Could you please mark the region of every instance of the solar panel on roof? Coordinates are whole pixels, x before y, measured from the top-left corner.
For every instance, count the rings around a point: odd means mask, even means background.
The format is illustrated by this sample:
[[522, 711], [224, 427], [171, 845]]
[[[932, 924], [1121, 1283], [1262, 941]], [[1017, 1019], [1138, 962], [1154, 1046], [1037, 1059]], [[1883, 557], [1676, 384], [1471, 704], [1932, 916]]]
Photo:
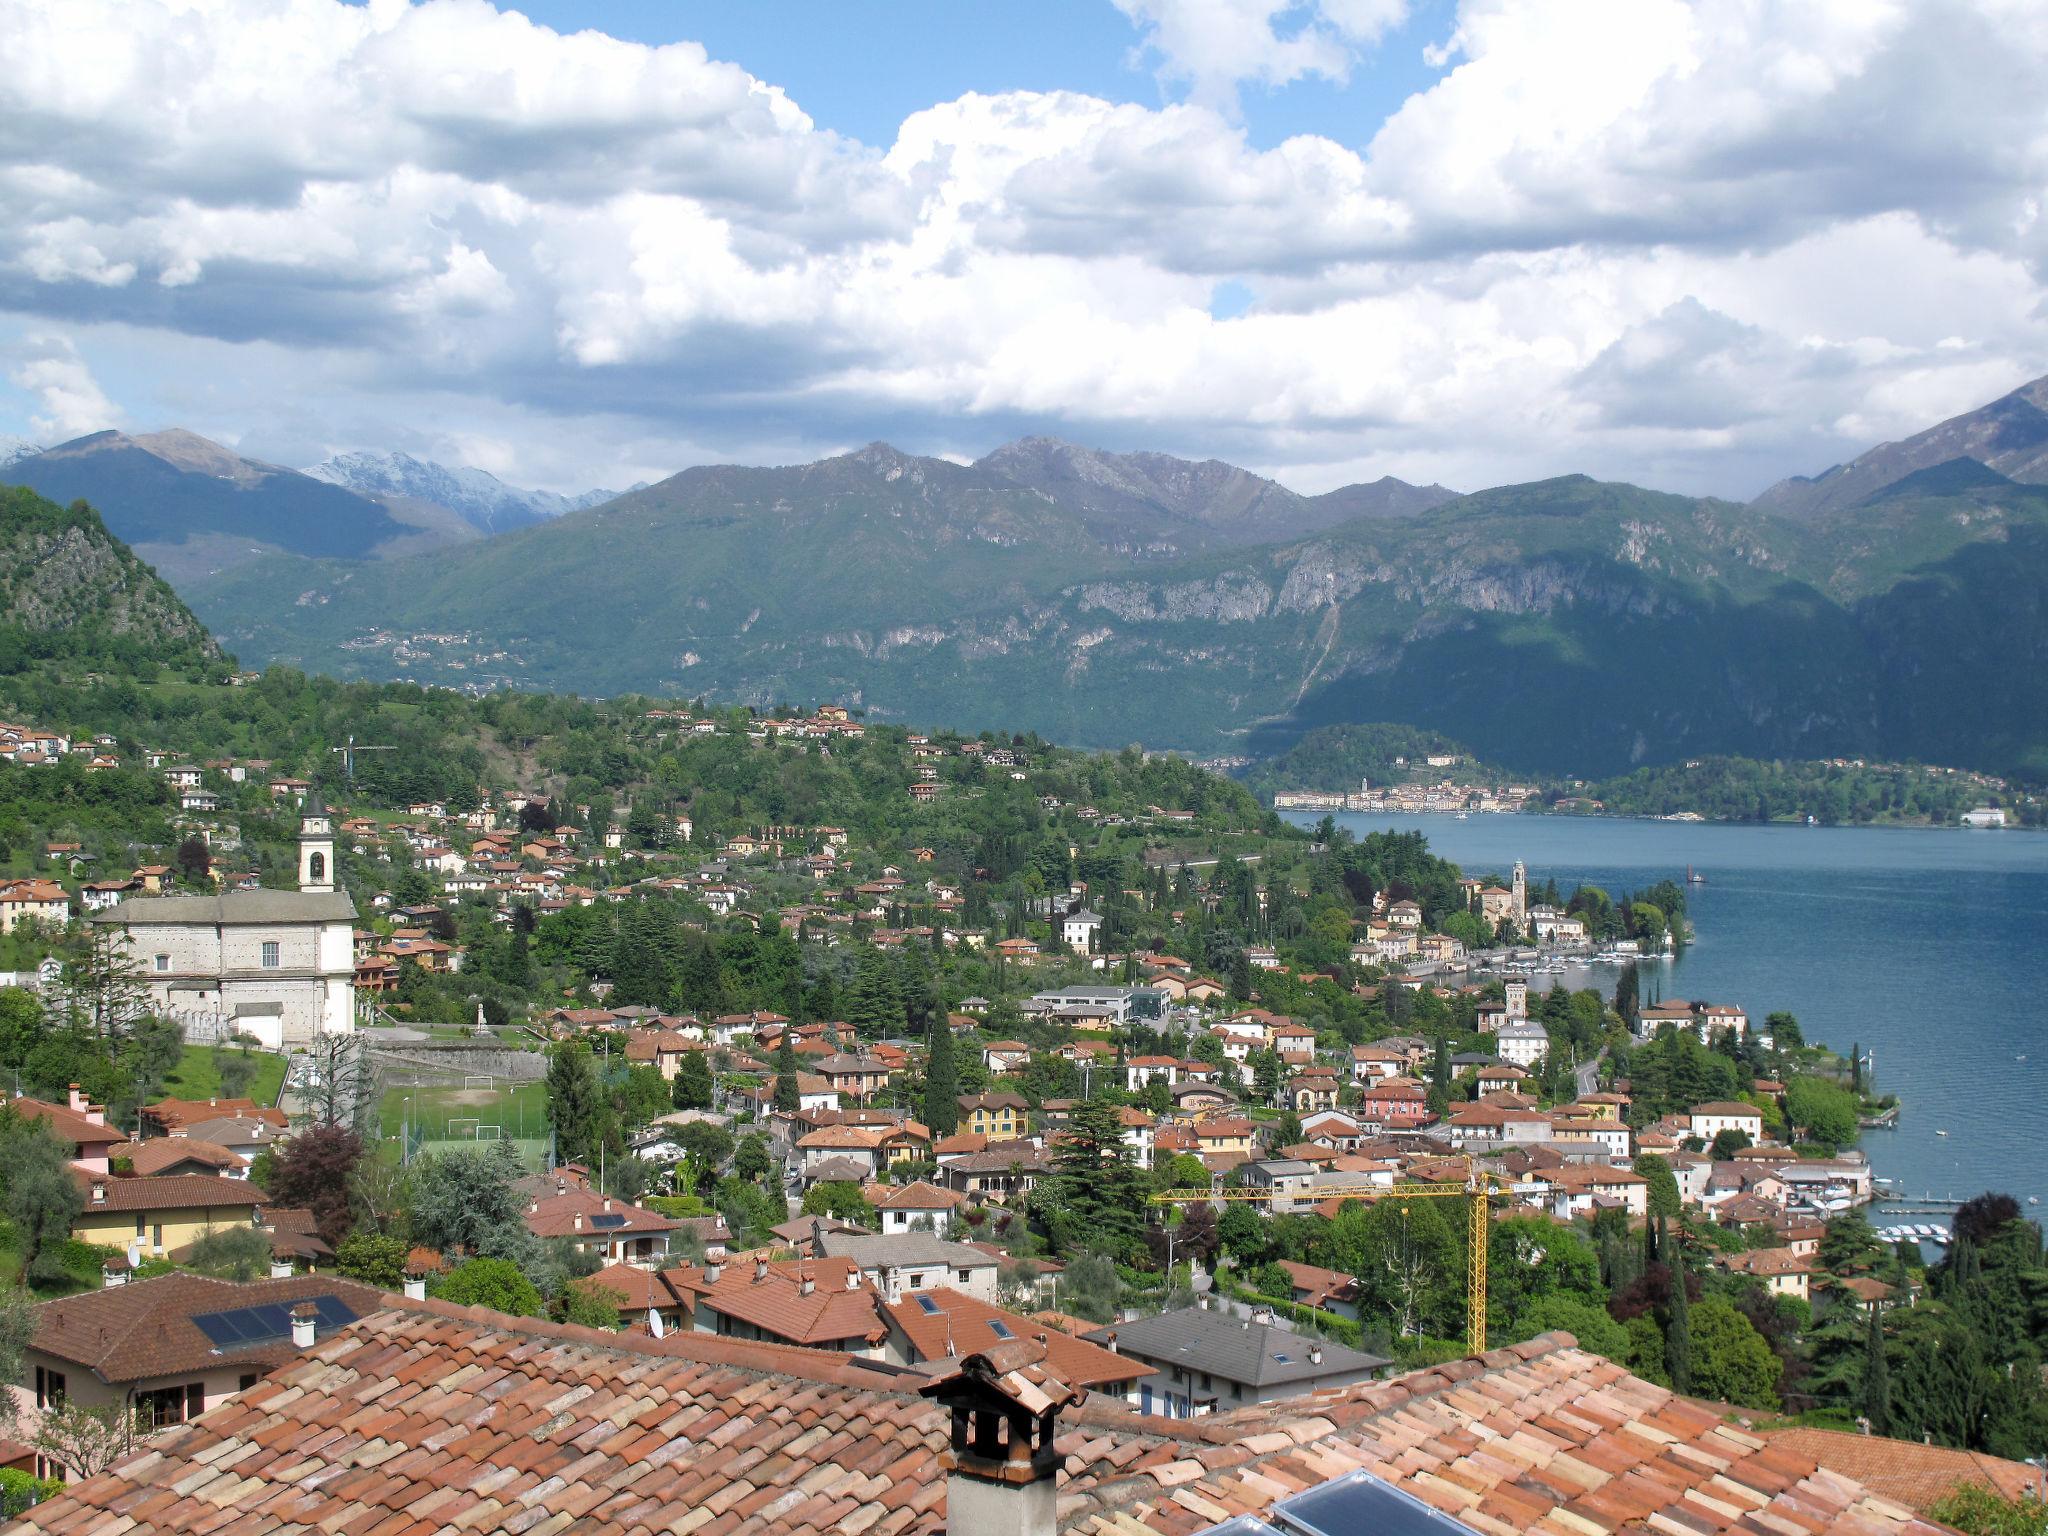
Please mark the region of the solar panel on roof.
[[1434, 1536], [1470, 1536], [1467, 1528], [1396, 1486], [1361, 1470], [1299, 1493], [1274, 1505], [1265, 1516], [1282, 1531], [1308, 1536]]
[[[269, 1303], [194, 1316], [193, 1321], [217, 1351], [230, 1350], [287, 1339], [291, 1333], [291, 1308], [299, 1302]], [[340, 1298], [331, 1294], [304, 1298], [316, 1307], [316, 1330], [330, 1331], [356, 1321], [358, 1314]]]
[[591, 1226], [598, 1228], [615, 1228], [623, 1226], [628, 1219], [625, 1215], [617, 1213], [599, 1213], [593, 1215], [589, 1218]]

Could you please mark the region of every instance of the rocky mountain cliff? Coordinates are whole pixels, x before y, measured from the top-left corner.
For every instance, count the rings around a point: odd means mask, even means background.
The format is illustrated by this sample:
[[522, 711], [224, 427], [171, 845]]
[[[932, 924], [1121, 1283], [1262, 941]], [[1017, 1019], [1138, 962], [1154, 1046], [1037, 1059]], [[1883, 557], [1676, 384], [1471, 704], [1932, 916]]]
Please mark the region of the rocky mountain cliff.
[[225, 661], [223, 651], [183, 601], [106, 527], [90, 506], [60, 506], [22, 487], [0, 487], [0, 671], [12, 671], [25, 657], [67, 657], [95, 667], [118, 663], [200, 667]]

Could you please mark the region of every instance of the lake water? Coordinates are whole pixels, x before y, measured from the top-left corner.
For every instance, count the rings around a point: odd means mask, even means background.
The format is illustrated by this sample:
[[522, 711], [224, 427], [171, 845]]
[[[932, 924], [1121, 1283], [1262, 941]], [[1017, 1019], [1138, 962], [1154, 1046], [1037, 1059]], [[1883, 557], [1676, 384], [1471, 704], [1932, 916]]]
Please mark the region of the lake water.
[[[1879, 1176], [1896, 1178], [1901, 1194], [1966, 1197], [1990, 1188], [2048, 1201], [2048, 976], [2048, 835], [2033, 832], [1722, 825], [1518, 815], [1381, 817], [1347, 814], [1338, 819], [1356, 834], [1393, 827], [1425, 832], [1433, 850], [1473, 874], [1506, 873], [1519, 856], [1534, 888], [1553, 877], [1564, 894], [1586, 882], [1616, 895], [1695, 869], [1709, 882], [1688, 892], [1696, 941], [1674, 963], [1644, 966], [1644, 981], [1667, 997], [1740, 1004], [1754, 1021], [1780, 1009], [1798, 1017], [1806, 1037], [1844, 1052], [1855, 1042], [1873, 1056], [1877, 1085], [1905, 1102], [1897, 1128], [1864, 1132], [1863, 1143]], [[1601, 968], [1562, 977], [1567, 987], [1593, 985], [1611, 996], [1616, 972]]]

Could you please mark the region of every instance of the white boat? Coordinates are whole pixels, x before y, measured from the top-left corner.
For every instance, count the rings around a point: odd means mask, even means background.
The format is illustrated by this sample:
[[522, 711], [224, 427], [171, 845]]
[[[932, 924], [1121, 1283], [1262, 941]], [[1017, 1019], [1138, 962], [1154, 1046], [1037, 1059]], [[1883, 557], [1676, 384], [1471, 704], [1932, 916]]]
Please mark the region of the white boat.
[[1937, 1129], [1935, 1133], [1939, 1138], [1947, 1138], [1951, 1133], [1945, 1129]]
[[2039, 1196], [2029, 1196], [2027, 1203], [2030, 1205], [2039, 1205], [2041, 1202]]

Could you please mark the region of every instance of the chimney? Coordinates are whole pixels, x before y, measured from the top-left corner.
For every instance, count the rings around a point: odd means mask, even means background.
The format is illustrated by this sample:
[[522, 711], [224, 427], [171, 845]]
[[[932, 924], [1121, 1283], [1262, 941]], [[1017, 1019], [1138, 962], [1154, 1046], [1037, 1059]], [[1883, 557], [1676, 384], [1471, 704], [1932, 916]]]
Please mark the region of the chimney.
[[803, 1296], [811, 1296], [815, 1290], [815, 1280], [807, 1269], [801, 1275], [799, 1285], [799, 1293]]
[[583, 1218], [581, 1213], [577, 1212], [572, 1214], [572, 1229], [576, 1231], [581, 1231], [583, 1224]]
[[1085, 1395], [1045, 1373], [1045, 1346], [1017, 1339], [963, 1359], [957, 1371], [920, 1389], [920, 1395], [935, 1399], [950, 1415], [950, 1447], [941, 1458], [948, 1475], [944, 1513], [946, 1530], [980, 1536], [1052, 1536], [1057, 1528], [1057, 1496], [1061, 1459], [1054, 1447], [1060, 1409], [1080, 1402]]
[[1320, 1366], [1323, 1362], [1323, 1350], [1320, 1344], [1313, 1344], [1309, 1347], [1308, 1354], [1309, 1363]]
[[704, 1276], [707, 1284], [715, 1287], [721, 1281], [725, 1255], [722, 1249], [714, 1253], [708, 1253], [704, 1269]]
[[403, 1282], [403, 1294], [407, 1300], [420, 1301], [426, 1298], [425, 1278], [417, 1276], [407, 1276]]
[[107, 1260], [102, 1266], [103, 1288], [115, 1288], [126, 1284], [130, 1277], [129, 1266], [123, 1261], [116, 1258]]
[[765, 1254], [756, 1255], [754, 1275], [754, 1283], [761, 1283], [767, 1279], [769, 1271], [769, 1263]]
[[91, 1185], [92, 1203], [96, 1205], [103, 1205], [107, 1198], [107, 1183], [103, 1180], [95, 1180]]
[[612, 1201], [610, 1197], [605, 1197], [602, 1202], [602, 1210], [606, 1212], [610, 1212], [612, 1205]]
[[315, 1340], [315, 1330], [318, 1311], [314, 1303], [303, 1300], [291, 1309], [291, 1334], [293, 1347], [301, 1350], [310, 1348]]
[[1106, 1348], [1113, 1354], [1120, 1353], [1117, 1334], [1113, 1329], [1106, 1337]]
[[273, 1259], [269, 1268], [269, 1277], [274, 1280], [290, 1278], [294, 1272], [292, 1264], [287, 1260]]

